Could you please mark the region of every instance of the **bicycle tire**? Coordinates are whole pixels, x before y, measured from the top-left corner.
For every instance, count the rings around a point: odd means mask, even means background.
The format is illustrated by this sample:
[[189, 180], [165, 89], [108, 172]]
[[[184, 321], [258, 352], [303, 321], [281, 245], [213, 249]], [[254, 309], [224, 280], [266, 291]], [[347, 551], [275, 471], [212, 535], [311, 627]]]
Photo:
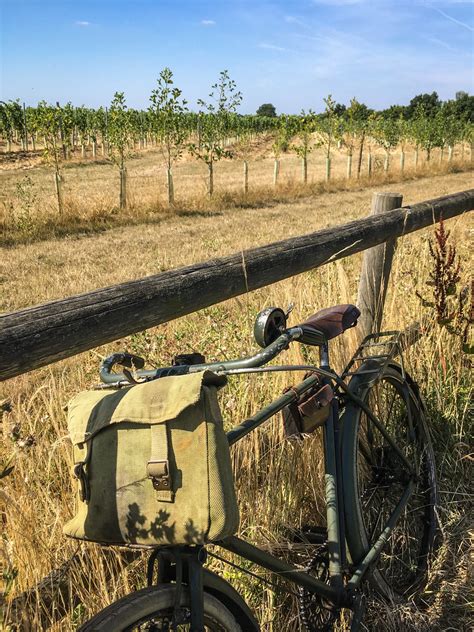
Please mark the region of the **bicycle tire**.
[[[404, 601], [421, 590], [425, 582], [429, 557], [432, 552], [436, 530], [436, 504], [437, 494], [434, 456], [423, 404], [416, 385], [408, 375], [404, 380], [402, 368], [393, 362], [384, 368], [374, 360], [368, 360], [349, 382], [349, 388], [371, 408], [415, 469], [417, 477], [415, 489], [375, 567], [369, 574], [372, 586], [384, 597], [396, 602]], [[380, 432], [357, 404], [349, 399], [342, 417], [342, 438], [343, 488], [347, 542], [352, 562], [356, 565], [360, 563], [380, 534], [384, 523], [399, 500], [407, 484], [406, 468]], [[382, 370], [378, 380], [373, 384], [374, 373], [361, 373], [375, 369]], [[411, 412], [411, 431], [408, 411]]]
[[[164, 624], [170, 623], [173, 615], [175, 600], [175, 584], [148, 587], [128, 595], [110, 605], [80, 627], [77, 632], [128, 632], [151, 629], [142, 626], [154, 623], [160, 618]], [[243, 632], [241, 627], [226, 606], [215, 597], [205, 592], [204, 597], [204, 611], [205, 629], [214, 632]], [[181, 598], [181, 608], [189, 615], [190, 598], [188, 589], [183, 587]], [[158, 630], [166, 629], [180, 631], [190, 630], [190, 626], [187, 622], [171, 628], [165, 627], [157, 627], [151, 628]]]

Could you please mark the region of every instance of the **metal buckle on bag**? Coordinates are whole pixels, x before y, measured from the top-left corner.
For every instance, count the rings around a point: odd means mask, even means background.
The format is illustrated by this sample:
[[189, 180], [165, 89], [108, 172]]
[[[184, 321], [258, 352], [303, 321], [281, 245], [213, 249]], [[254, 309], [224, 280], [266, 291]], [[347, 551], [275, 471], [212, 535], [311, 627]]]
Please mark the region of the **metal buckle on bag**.
[[81, 488], [79, 491], [80, 500], [86, 503], [90, 500], [90, 490], [88, 478], [86, 473], [84, 469], [85, 462], [79, 462], [74, 465], [73, 469], [73, 473], [75, 477], [79, 480]]
[[152, 483], [154, 488], [159, 491], [169, 491], [171, 488], [171, 483], [169, 471], [169, 460], [154, 460], [147, 463], [147, 471], [148, 477], [152, 479]]

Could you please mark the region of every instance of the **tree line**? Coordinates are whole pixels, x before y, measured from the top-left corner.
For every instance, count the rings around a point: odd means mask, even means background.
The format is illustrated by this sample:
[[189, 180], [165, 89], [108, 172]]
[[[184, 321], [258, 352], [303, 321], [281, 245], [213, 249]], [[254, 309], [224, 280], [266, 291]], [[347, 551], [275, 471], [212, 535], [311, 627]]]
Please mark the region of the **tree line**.
[[235, 147], [243, 157], [244, 171], [244, 193], [248, 192], [248, 163], [255, 138], [264, 133], [271, 136], [274, 161], [273, 183], [278, 184], [281, 154], [291, 151], [301, 158], [302, 182], [307, 183], [309, 154], [318, 146], [324, 149], [326, 164], [326, 180], [331, 179], [331, 162], [335, 147], [347, 153], [347, 178], [360, 177], [363, 153], [367, 154], [367, 172], [370, 178], [372, 167], [372, 150], [374, 146], [384, 148], [384, 170], [388, 171], [396, 147], [400, 147], [400, 168], [403, 173], [407, 145], [414, 147], [414, 167], [418, 165], [419, 151], [424, 151], [426, 161], [430, 161], [433, 149], [440, 149], [441, 160], [446, 149], [448, 162], [452, 161], [454, 146], [459, 143], [465, 144], [474, 142], [474, 97], [464, 92], [457, 93], [454, 100], [442, 102], [436, 93], [416, 95], [407, 106], [394, 105], [377, 113], [353, 98], [348, 106], [337, 103], [330, 94], [324, 100], [324, 110], [319, 113], [309, 110], [296, 115], [277, 114], [273, 104], [263, 104], [254, 115], [242, 115], [237, 112], [243, 97], [227, 71], [222, 71], [207, 97], [198, 101], [198, 112], [191, 111], [180, 89], [174, 84], [173, 73], [169, 68], [163, 68], [151, 93], [147, 110], [129, 109], [123, 92], [116, 92], [109, 106], [96, 109], [40, 102], [36, 107], [26, 107], [18, 101], [0, 102], [0, 134], [7, 152], [12, 152], [14, 142], [24, 151], [41, 149], [46, 161], [52, 165], [59, 213], [63, 211], [62, 174], [61, 165], [70, 155], [71, 151], [80, 151], [84, 158], [88, 147], [95, 158], [99, 151], [117, 165], [120, 185], [119, 204], [122, 209], [127, 206], [127, 160], [133, 151], [152, 145], [159, 149], [166, 174], [168, 203], [174, 205], [173, 167], [186, 150], [206, 166], [208, 175], [208, 193], [212, 196], [214, 189], [214, 166], [218, 160], [232, 157]]

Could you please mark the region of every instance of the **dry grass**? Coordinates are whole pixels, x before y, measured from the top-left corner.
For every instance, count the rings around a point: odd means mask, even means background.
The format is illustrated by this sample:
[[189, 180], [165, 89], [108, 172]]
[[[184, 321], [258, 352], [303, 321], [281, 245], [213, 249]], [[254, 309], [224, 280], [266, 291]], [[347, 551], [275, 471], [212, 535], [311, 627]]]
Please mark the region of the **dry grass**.
[[[74, 578], [74, 592], [84, 603], [52, 630], [73, 630], [82, 619], [144, 582], [142, 565], [138, 561], [107, 583], [105, 567], [113, 565], [101, 548], [64, 539], [60, 529], [73, 512], [73, 492], [70, 477], [71, 462], [63, 406], [72, 395], [96, 382], [99, 359], [114, 350], [124, 348], [146, 356], [151, 364], [165, 365], [176, 352], [202, 351], [209, 359], [242, 356], [254, 348], [251, 331], [255, 314], [266, 305], [296, 303], [293, 324], [323, 306], [355, 300], [360, 259], [357, 255], [202, 311], [4, 383], [0, 397], [11, 401], [12, 411], [3, 415], [0, 464], [13, 458], [14, 472], [1, 481], [0, 518], [4, 524], [0, 555], [6, 585], [11, 576], [10, 596], [23, 592], [79, 549], [86, 551], [94, 570], [86, 577]], [[327, 194], [261, 209], [231, 209], [214, 215], [169, 217], [160, 224], [119, 228], [93, 236], [46, 241], [3, 250], [0, 275], [2, 292], [0, 309], [6, 311], [152, 273], [360, 217], [367, 213], [371, 190]], [[440, 547], [432, 567], [425, 609], [413, 604], [397, 610], [379, 603], [371, 607], [366, 624], [371, 631], [467, 630], [469, 626], [469, 549], [468, 532], [472, 499], [469, 486], [469, 373], [453, 339], [436, 325], [406, 356], [410, 370], [420, 382], [431, 412], [430, 421], [437, 452], [441, 495], [440, 514], [441, 530]], [[266, 425], [246, 438], [234, 452], [242, 514], [241, 533], [255, 541], [270, 546], [280, 539], [282, 526], [296, 526], [310, 519], [315, 522], [323, 516], [321, 439], [316, 436], [301, 447], [286, 444], [279, 423]], [[400, 329], [421, 316], [423, 311], [414, 291], [428, 292], [425, 282], [430, 264], [427, 242], [430, 231], [420, 231], [401, 240], [395, 258], [383, 327]], [[277, 597], [261, 584], [229, 568], [224, 575], [236, 584], [260, 618], [263, 630], [299, 630], [290, 598]], [[291, 378], [280, 376], [233, 379], [221, 398], [224, 415], [229, 424], [237, 422], [281, 391]], [[467, 174], [458, 173], [398, 185], [406, 204], [468, 188]], [[468, 215], [448, 222], [463, 260], [466, 280], [472, 222]], [[355, 342], [352, 331], [333, 344], [332, 357], [336, 368], [341, 368]], [[314, 352], [295, 345], [286, 353], [285, 361], [316, 359]]]
[[346, 155], [341, 151], [336, 151], [333, 158], [332, 177], [329, 183], [324, 182], [324, 155], [320, 148], [309, 156], [308, 185], [301, 183], [300, 160], [293, 154], [282, 155], [278, 187], [272, 186], [273, 164], [269, 142], [254, 147], [249, 164], [249, 193], [243, 194], [242, 159], [220, 161], [215, 167], [215, 193], [210, 200], [207, 194], [206, 166], [187, 156], [176, 165], [174, 172], [176, 202], [172, 209], [168, 206], [164, 171], [160, 152], [156, 149], [144, 151], [128, 161], [128, 209], [121, 211], [118, 206], [119, 171], [108, 161], [103, 159], [67, 162], [64, 166], [64, 209], [62, 215], [58, 214], [52, 170], [36, 160], [24, 163], [14, 169], [0, 168], [0, 246], [84, 233], [99, 232], [117, 226], [150, 223], [160, 223], [172, 214], [176, 215], [220, 212], [230, 208], [256, 208], [316, 196], [328, 191], [358, 190], [367, 186], [377, 186], [449, 172], [464, 171], [470, 168], [470, 163], [463, 161], [461, 151], [456, 151], [451, 165], [445, 160], [441, 165], [435, 154], [429, 164], [420, 160], [417, 171], [413, 169], [411, 155], [407, 154], [406, 167], [402, 175], [398, 162], [398, 154], [394, 154], [389, 172], [383, 172], [383, 155], [374, 149], [373, 172], [369, 181], [364, 160], [360, 180], [346, 180]]

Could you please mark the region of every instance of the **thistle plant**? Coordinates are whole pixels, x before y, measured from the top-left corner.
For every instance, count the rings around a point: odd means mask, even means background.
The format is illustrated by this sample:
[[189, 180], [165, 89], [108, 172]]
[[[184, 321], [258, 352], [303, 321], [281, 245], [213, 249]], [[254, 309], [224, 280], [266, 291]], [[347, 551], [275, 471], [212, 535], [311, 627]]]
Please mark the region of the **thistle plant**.
[[446, 228], [442, 216], [439, 225], [435, 230], [434, 240], [429, 240], [429, 250], [433, 265], [427, 285], [432, 287], [432, 300], [428, 300], [418, 293], [417, 294], [425, 307], [431, 308], [435, 315], [437, 323], [458, 339], [462, 350], [466, 353], [473, 353], [473, 347], [468, 341], [470, 327], [474, 321], [474, 280], [471, 279], [469, 286], [458, 288], [461, 280], [461, 263], [456, 251], [456, 245], [450, 242], [450, 232]]

